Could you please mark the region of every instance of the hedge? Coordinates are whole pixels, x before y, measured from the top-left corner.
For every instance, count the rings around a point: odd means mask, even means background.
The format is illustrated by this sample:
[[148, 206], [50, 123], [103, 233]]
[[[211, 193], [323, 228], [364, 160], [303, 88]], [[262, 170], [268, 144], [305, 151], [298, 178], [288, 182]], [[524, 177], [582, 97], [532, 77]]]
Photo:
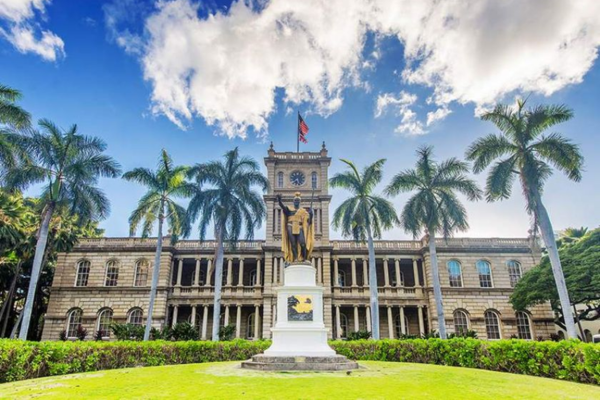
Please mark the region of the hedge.
[[[448, 340], [434, 339], [336, 341], [329, 342], [338, 353], [355, 360], [370, 360], [421, 363], [466, 367], [546, 377], [585, 383], [600, 384], [600, 345], [583, 343], [578, 341], [540, 342], [517, 340], [484, 341], [475, 339], [456, 338]], [[0, 339], [0, 383], [40, 377], [101, 370], [133, 367], [243, 360], [262, 352], [271, 345], [269, 341], [251, 341], [237, 340], [229, 342], [215, 342], [199, 341], [177, 342], [156, 341], [144, 342], [96, 342], [92, 341], [76, 342], [29, 342]]]

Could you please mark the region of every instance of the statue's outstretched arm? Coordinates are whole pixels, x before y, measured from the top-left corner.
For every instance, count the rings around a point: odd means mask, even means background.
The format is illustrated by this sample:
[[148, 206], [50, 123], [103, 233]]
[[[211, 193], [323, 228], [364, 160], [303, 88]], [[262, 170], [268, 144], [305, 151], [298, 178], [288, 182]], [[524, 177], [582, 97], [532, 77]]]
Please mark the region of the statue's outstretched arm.
[[280, 207], [285, 215], [288, 216], [290, 215], [290, 211], [288, 207], [283, 204], [281, 195], [277, 195], [276, 199]]

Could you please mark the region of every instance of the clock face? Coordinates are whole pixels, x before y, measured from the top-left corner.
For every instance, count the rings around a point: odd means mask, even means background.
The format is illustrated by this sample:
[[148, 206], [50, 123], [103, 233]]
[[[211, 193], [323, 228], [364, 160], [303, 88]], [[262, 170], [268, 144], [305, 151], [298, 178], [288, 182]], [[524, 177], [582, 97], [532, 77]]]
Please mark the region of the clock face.
[[290, 175], [290, 182], [295, 186], [300, 186], [304, 184], [305, 182], [305, 174], [300, 171], [293, 171]]

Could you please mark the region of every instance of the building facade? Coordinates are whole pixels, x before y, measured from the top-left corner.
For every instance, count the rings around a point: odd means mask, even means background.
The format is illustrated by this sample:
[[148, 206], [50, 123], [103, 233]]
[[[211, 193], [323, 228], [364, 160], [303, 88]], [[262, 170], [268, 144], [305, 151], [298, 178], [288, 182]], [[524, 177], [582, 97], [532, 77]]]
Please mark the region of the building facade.
[[[161, 259], [159, 283], [153, 318], [155, 327], [187, 321], [197, 327], [201, 339], [211, 339], [212, 324], [235, 325], [235, 336], [249, 339], [270, 338], [270, 328], [275, 324], [276, 295], [274, 288], [282, 284], [284, 266], [281, 245], [282, 213], [275, 200], [280, 193], [285, 204], [290, 204], [295, 192], [301, 192], [304, 206], [314, 208], [315, 247], [311, 259], [317, 271], [317, 282], [324, 287], [324, 317], [331, 338], [345, 338], [350, 332], [371, 329], [371, 312], [369, 304], [368, 255], [366, 244], [345, 240], [331, 240], [329, 236], [329, 213], [328, 172], [331, 160], [324, 144], [320, 152], [276, 152], [271, 145], [264, 160], [271, 185], [264, 198], [267, 209], [265, 240], [245, 241], [225, 251], [222, 298], [222, 314], [216, 319], [213, 313], [215, 242], [186, 240], [172, 244], [166, 239]], [[473, 330], [482, 339], [549, 337], [555, 330], [550, 305], [539, 305], [525, 312], [515, 313], [508, 301], [514, 285], [523, 274], [540, 260], [540, 250], [531, 239], [469, 238], [451, 238], [438, 242], [438, 259], [447, 327], [450, 332]], [[68, 337], [74, 337], [79, 324], [92, 333], [102, 331], [108, 339], [110, 322], [145, 324], [156, 242], [156, 238], [101, 238], [82, 240], [71, 252], [59, 255], [43, 331], [43, 340], [58, 340], [63, 330]], [[427, 238], [420, 240], [377, 241], [375, 245], [381, 338], [396, 338], [403, 334], [420, 335], [436, 330], [438, 325], [433, 294]]]

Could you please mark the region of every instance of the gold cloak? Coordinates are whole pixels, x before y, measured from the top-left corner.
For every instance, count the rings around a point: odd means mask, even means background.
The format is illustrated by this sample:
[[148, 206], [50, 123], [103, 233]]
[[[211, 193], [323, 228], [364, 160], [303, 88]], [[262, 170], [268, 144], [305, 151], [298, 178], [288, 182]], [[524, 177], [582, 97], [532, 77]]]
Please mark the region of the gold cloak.
[[293, 260], [293, 255], [291, 242], [288, 237], [287, 230], [288, 222], [292, 223], [297, 222], [299, 226], [303, 229], [306, 242], [307, 255], [307, 259], [310, 259], [314, 244], [314, 235], [313, 224], [308, 222], [310, 217], [309, 213], [303, 208], [299, 208], [294, 215], [289, 217], [283, 214], [282, 234], [282, 253], [283, 251], [285, 261], [289, 262], [300, 261], [307, 261], [302, 258], [300, 242], [297, 243], [297, 248], [298, 260]]

